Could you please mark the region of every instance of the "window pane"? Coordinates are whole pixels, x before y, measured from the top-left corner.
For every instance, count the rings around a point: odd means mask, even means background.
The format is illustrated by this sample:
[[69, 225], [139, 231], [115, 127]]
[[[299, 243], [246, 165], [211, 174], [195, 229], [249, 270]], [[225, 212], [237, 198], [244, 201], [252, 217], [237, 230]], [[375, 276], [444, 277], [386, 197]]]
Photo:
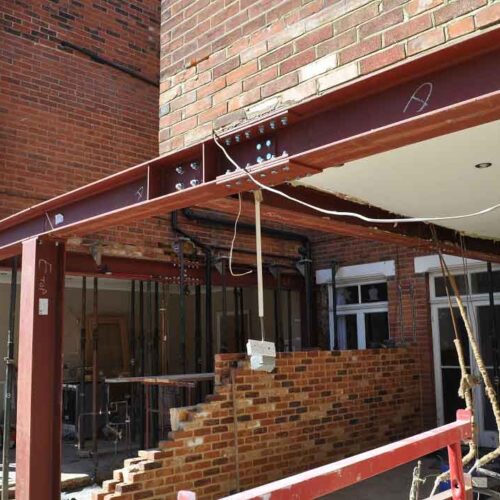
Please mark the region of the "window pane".
[[361, 293], [362, 303], [379, 302], [383, 301], [387, 301], [387, 283], [379, 283], [375, 284], [361, 285]]
[[349, 286], [347, 287], [341, 287], [336, 289], [337, 295], [337, 305], [342, 305], [355, 304], [359, 303], [358, 286]]
[[[471, 283], [472, 293], [488, 293], [490, 288], [489, 281], [488, 272], [481, 272], [479, 273], [473, 273], [471, 276]], [[500, 292], [500, 271], [492, 271], [493, 287], [493, 292]]]
[[358, 349], [357, 336], [357, 319], [356, 314], [350, 314], [346, 315], [338, 316], [337, 321], [337, 336], [339, 344], [340, 349]]
[[[441, 364], [444, 366], [459, 366], [458, 359], [454, 342], [455, 336], [452, 319], [449, 308], [440, 308], [438, 311], [438, 316], [439, 332], [441, 356]], [[458, 333], [464, 352], [465, 361], [468, 366], [469, 362], [469, 345], [464, 323], [457, 307], [453, 307], [453, 312], [458, 331]]]
[[365, 320], [366, 346], [368, 348], [377, 348], [382, 346], [389, 337], [388, 318], [388, 312], [377, 312], [375, 313], [365, 313]]
[[[435, 293], [436, 297], [442, 297], [446, 296], [446, 291], [444, 278], [442, 277], [436, 277], [434, 281], [435, 285]], [[455, 275], [455, 278], [460, 294], [466, 294], [467, 292], [465, 277], [464, 275]], [[449, 285], [449, 291], [453, 297], [454, 293], [450, 285]]]

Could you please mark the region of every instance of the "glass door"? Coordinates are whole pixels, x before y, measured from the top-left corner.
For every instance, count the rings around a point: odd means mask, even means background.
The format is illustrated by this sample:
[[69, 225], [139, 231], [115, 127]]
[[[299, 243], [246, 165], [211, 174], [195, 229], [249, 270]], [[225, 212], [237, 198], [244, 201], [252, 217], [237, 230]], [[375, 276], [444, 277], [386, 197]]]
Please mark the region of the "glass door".
[[[436, 394], [436, 403], [438, 415], [438, 426], [456, 420], [456, 410], [465, 407], [465, 401], [457, 395], [460, 384], [461, 374], [454, 342], [455, 336], [450, 308], [446, 305], [435, 305], [432, 312], [435, 364]], [[478, 424], [479, 436], [479, 445], [490, 448], [496, 447], [498, 442], [495, 422], [489, 401], [485, 396], [483, 383], [473, 390], [474, 410]], [[469, 317], [473, 324], [473, 328], [477, 324], [475, 331], [478, 332], [480, 349], [490, 375], [493, 378], [490, 312], [489, 304], [474, 305], [474, 315]], [[462, 345], [467, 368], [470, 374], [472, 362], [472, 372], [478, 374], [477, 368], [471, 353], [464, 323], [461, 317], [458, 307], [453, 307], [453, 313]], [[495, 311], [497, 323], [500, 327], [500, 306], [495, 306]], [[470, 312], [473, 307], [466, 307]]]
[[[437, 335], [434, 335], [434, 340], [436, 387], [436, 398], [439, 425], [456, 421], [456, 410], [465, 407], [464, 400], [457, 395], [461, 377], [459, 363], [454, 342], [455, 336], [451, 313], [448, 306], [435, 306], [433, 310], [433, 325]], [[460, 339], [464, 348], [464, 353], [466, 365], [470, 370], [470, 355], [465, 327], [457, 307], [454, 307], [453, 312]]]
[[[475, 307], [477, 328], [479, 334], [480, 344], [480, 350], [485, 364], [492, 382], [494, 383], [493, 376], [493, 335], [491, 311], [489, 304], [481, 303]], [[478, 405], [482, 407], [480, 413], [480, 427], [481, 431], [480, 442], [480, 446], [492, 447], [496, 447], [498, 443], [498, 435], [496, 431], [496, 425], [491, 405], [485, 394], [483, 384], [481, 384], [477, 397]], [[500, 326], [500, 305], [495, 305], [494, 309], [497, 331]], [[499, 344], [500, 346], [500, 339], [498, 339]]]

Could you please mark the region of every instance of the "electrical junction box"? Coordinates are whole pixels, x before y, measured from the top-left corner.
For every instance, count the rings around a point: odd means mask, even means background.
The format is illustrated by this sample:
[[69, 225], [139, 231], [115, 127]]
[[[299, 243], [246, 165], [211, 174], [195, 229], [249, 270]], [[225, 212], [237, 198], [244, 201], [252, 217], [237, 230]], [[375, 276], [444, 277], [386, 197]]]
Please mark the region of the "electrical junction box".
[[253, 340], [249, 339], [247, 343], [247, 353], [250, 357], [251, 370], [270, 372], [274, 370], [275, 366], [276, 355], [275, 344], [272, 342]]

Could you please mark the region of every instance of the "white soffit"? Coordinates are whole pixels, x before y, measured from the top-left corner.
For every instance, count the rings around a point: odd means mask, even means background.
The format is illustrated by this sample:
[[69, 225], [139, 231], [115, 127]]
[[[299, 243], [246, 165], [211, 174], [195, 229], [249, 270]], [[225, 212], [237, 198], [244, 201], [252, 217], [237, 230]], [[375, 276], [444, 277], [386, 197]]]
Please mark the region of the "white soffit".
[[[440, 261], [438, 253], [432, 255], [420, 256], [414, 258], [414, 269], [416, 274], [437, 271], [441, 271]], [[464, 260], [462, 257], [444, 254], [443, 257], [448, 268], [455, 270], [462, 270], [465, 266], [468, 268], [473, 268], [484, 267], [486, 270], [486, 262], [480, 260], [465, 258]]]
[[[395, 264], [394, 260], [389, 260], [364, 264], [339, 267], [336, 274], [336, 282], [340, 283], [352, 281], [361, 281], [381, 279], [386, 279], [395, 276]], [[316, 284], [324, 284], [331, 283], [332, 279], [331, 268], [318, 270], [316, 272]]]
[[[301, 179], [298, 184], [347, 197], [357, 201], [379, 207], [399, 215], [409, 217], [447, 216], [474, 212], [500, 203], [500, 120], [350, 162], [342, 167], [333, 167], [310, 177]], [[471, 235], [500, 240], [500, 209], [487, 214], [470, 218], [436, 223]], [[474, 165], [491, 161], [492, 167], [479, 169]]]

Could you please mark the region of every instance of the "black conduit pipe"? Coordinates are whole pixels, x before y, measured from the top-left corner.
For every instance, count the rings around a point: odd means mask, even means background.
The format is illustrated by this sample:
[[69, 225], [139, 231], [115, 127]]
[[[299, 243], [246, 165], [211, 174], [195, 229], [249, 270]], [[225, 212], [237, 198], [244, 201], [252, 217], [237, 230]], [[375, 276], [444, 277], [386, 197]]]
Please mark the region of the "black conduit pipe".
[[[302, 242], [303, 248], [298, 251], [301, 253], [304, 264], [305, 300], [305, 337], [303, 340], [303, 347], [312, 347], [316, 342], [316, 336], [312, 336], [313, 328], [313, 280], [312, 255], [310, 239], [305, 235], [293, 232], [264, 226], [261, 230], [263, 234], [283, 239], [298, 241]], [[183, 215], [190, 220], [217, 227], [234, 228], [234, 222], [226, 219], [215, 213], [205, 213], [201, 214], [191, 209], [187, 208], [182, 210]], [[255, 228], [254, 224], [239, 222], [237, 227], [240, 229], [254, 232]]]
[[205, 257], [205, 311], [206, 345], [206, 371], [213, 371], [213, 340], [212, 317], [212, 251], [211, 247], [205, 244], [196, 236], [188, 233], [179, 227], [178, 220], [178, 211], [173, 211], [171, 214], [171, 226], [174, 233], [189, 239], [198, 247], [203, 250]]

